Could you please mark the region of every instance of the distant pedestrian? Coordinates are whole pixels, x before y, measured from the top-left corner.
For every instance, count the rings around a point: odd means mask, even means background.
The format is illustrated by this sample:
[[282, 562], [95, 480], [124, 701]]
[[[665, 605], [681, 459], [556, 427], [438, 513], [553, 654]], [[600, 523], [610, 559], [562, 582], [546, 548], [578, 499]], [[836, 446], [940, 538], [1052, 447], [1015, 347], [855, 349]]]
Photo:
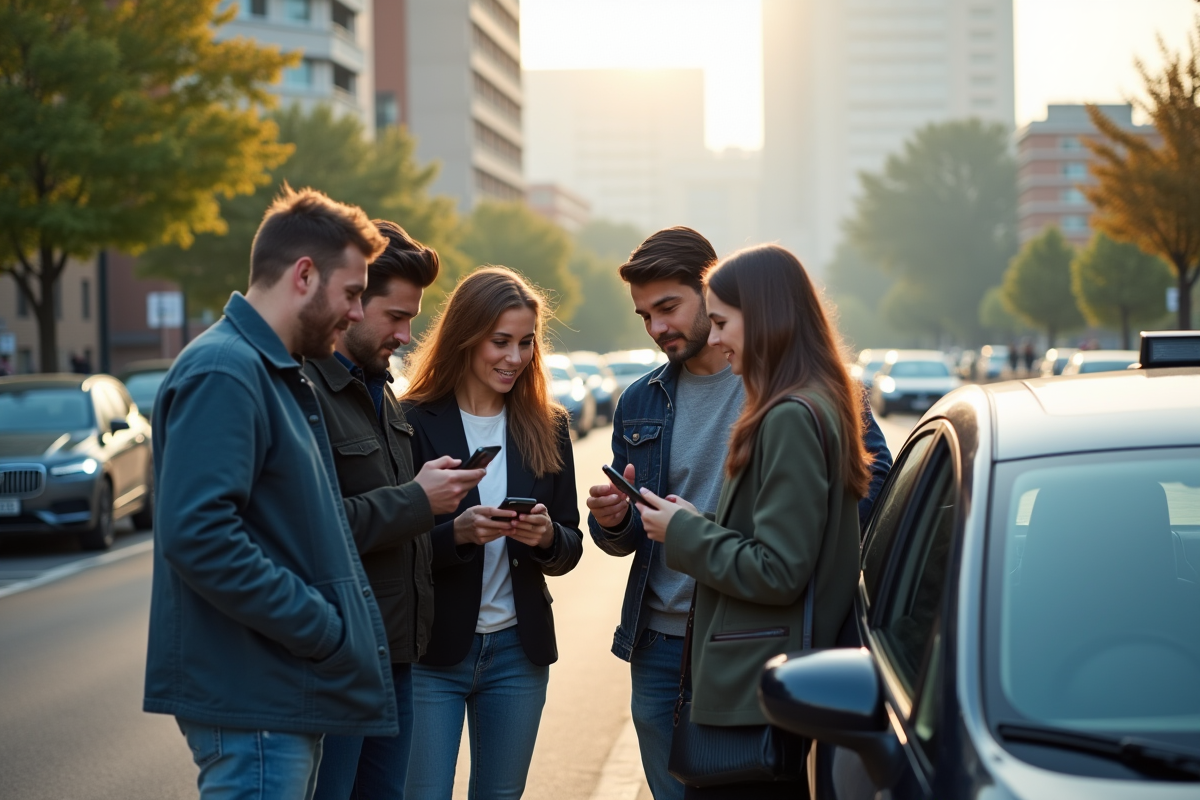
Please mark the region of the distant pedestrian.
[[78, 355], [75, 351], [71, 351], [69, 355], [69, 362], [72, 373], [77, 374], [86, 375], [91, 374], [91, 365], [86, 359]]
[[326, 736], [315, 800], [346, 800], [359, 797], [374, 800], [403, 800], [413, 733], [412, 665], [426, 651], [434, 615], [430, 531], [435, 515], [451, 513], [484, 475], [483, 470], [456, 469], [461, 462], [447, 456], [424, 464], [414, 476], [410, 427], [390, 385], [389, 360], [395, 348], [410, 342], [411, 320], [420, 312], [423, 289], [435, 281], [439, 270], [438, 253], [418, 243], [396, 224], [381, 220], [374, 223], [388, 241], [387, 249], [369, 265], [367, 288], [362, 297], [364, 317], [339, 334], [333, 356], [308, 361], [304, 368], [320, 401], [329, 433], [335, 466], [348, 520], [387, 629], [397, 717], [401, 728], [399, 736]]
[[1026, 340], [1023, 351], [1023, 357], [1026, 374], [1032, 374], [1036, 357], [1032, 341]]
[[268, 210], [252, 244], [249, 291], [232, 295], [221, 319], [181, 353], [164, 381], [153, 409], [156, 502], [154, 568], [144, 710], [175, 715], [198, 767], [201, 800], [312, 798], [325, 733], [394, 737], [398, 729], [386, 631], [355, 548], [341, 499], [321, 407], [299, 363], [306, 357], [329, 357], [338, 331], [363, 318], [360, 296], [367, 282], [367, 263], [384, 249], [385, 241], [359, 208], [339, 204], [314, 190], [285, 190]]
[[13, 374], [11, 368], [9, 359], [7, 355], [0, 355], [0, 377], [7, 376]]
[[1017, 342], [1013, 341], [1008, 350], [1009, 371], [1012, 376], [1016, 375], [1019, 368], [1021, 355], [1019, 346]]

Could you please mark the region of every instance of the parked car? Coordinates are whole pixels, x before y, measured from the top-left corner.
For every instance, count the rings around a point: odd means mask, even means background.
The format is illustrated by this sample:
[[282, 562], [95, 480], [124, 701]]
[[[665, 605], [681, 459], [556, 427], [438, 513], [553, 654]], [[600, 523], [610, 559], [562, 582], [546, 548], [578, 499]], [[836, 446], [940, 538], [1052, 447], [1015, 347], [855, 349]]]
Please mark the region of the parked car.
[[922, 419], [899, 454], [868, 523], [852, 611], [836, 648], [776, 657], [762, 677], [762, 706], [773, 723], [816, 740], [812, 797], [847, 800], [881, 796], [904, 800], [950, 797], [1037, 800], [1196, 797], [1200, 782], [1200, 332], [1192, 332], [1190, 361], [1173, 348], [1171, 367], [1143, 358], [1145, 369], [965, 387], [938, 402]]
[[586, 436], [595, 424], [596, 406], [595, 399], [587, 387], [583, 376], [578, 373], [568, 356], [561, 354], [552, 354], [546, 357], [546, 365], [549, 371], [552, 396], [568, 410], [570, 417], [572, 430], [580, 437]]
[[611, 421], [620, 394], [615, 376], [607, 365], [603, 356], [590, 351], [575, 351], [568, 355], [576, 369], [583, 377], [595, 400], [596, 406], [596, 419], [598, 424]]
[[612, 373], [616, 382], [618, 395], [633, 382], [660, 364], [665, 362], [665, 357], [661, 362], [656, 351], [648, 349], [612, 352], [605, 355], [605, 361]]
[[121, 382], [108, 375], [81, 376], [64, 374], [0, 377], [0, 534], [73, 533], [86, 550], [103, 550], [113, 545], [115, 520], [131, 515], [137, 528], [150, 528], [153, 520], [153, 478], [150, 425]]
[[1063, 369], [1062, 375], [1076, 375], [1125, 370], [1138, 361], [1138, 351], [1130, 350], [1088, 350], [1075, 353]]
[[147, 420], [151, 419], [154, 401], [158, 390], [175, 359], [167, 358], [137, 361], [131, 362], [119, 376], [139, 410]]
[[1005, 345], [986, 345], [981, 348], [979, 357], [975, 365], [976, 380], [990, 379], [994, 380], [1001, 378], [1010, 367], [1010, 348]]
[[1079, 348], [1050, 348], [1046, 353], [1041, 363], [1040, 370], [1041, 377], [1050, 377], [1061, 375], [1072, 357], [1079, 352]]
[[867, 390], [872, 388], [874, 377], [883, 364], [884, 357], [888, 351], [883, 349], [863, 349], [859, 354], [856, 361], [850, 368], [850, 376], [860, 381]]
[[952, 369], [944, 353], [932, 350], [891, 350], [884, 357], [884, 362], [875, 375], [871, 392], [871, 402], [878, 416], [885, 417], [892, 412], [901, 411], [923, 413], [939, 399], [946, 394], [962, 385], [962, 381]]

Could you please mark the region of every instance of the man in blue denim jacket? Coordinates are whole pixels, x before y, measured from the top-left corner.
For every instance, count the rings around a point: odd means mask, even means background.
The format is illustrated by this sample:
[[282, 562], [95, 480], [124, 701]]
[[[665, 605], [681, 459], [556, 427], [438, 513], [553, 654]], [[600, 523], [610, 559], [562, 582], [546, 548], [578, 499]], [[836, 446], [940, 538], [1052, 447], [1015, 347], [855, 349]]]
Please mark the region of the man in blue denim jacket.
[[361, 209], [336, 203], [318, 192], [286, 190], [268, 211], [253, 243], [249, 290], [230, 298], [223, 318], [186, 348], [169, 371], [154, 406], [155, 546], [144, 710], [176, 716], [199, 770], [200, 798], [312, 798], [324, 733], [395, 737], [398, 729], [387, 634], [359, 558], [343, 507], [322, 412], [310, 382], [301, 372], [301, 359], [331, 355], [336, 331], [364, 318], [360, 298], [367, 282], [367, 260], [377, 256], [386, 243]]
[[[667, 355], [670, 362], [636, 381], [623, 392], [614, 415], [612, 442], [614, 469], [660, 496], [685, 496], [703, 512], [715, 512], [720, 492], [729, 431], [744, 405], [744, 387], [718, 350], [707, 345], [710, 326], [702, 292], [703, 276], [718, 260], [710, 243], [693, 229], [678, 227], [658, 231], [641, 244], [619, 270], [650, 336]], [[683, 798], [683, 786], [668, 774], [667, 767], [687, 616], [695, 581], [666, 567], [662, 548], [645, 535], [638, 512], [609, 483], [593, 486], [588, 499], [590, 532], [597, 546], [613, 556], [635, 555], [612, 651], [631, 664], [633, 717], [647, 780], [656, 799]], [[869, 494], [858, 506], [864, 521], [892, 463], [883, 434], [868, 409], [863, 445], [875, 457]]]

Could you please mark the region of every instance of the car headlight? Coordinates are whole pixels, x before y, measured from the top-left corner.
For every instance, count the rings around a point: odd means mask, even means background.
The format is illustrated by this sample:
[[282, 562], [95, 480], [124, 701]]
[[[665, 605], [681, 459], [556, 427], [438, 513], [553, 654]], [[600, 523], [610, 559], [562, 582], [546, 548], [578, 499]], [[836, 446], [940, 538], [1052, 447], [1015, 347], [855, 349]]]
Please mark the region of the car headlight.
[[81, 474], [85, 474], [90, 475], [95, 474], [99, 466], [97, 461], [91, 458], [87, 458], [82, 460], [59, 465], [51, 468], [50, 473], [55, 476], [63, 476]]
[[896, 392], [896, 382], [889, 376], [881, 376], [876, 382], [876, 383], [883, 394], [892, 394]]
[[570, 392], [570, 396], [574, 401], [579, 402], [583, 401], [587, 393], [587, 387], [580, 382], [575, 385]]
[[561, 380], [553, 380], [551, 383], [551, 392], [554, 396], [559, 397], [573, 393], [573, 389], [571, 381], [559, 379]]
[[601, 384], [601, 390], [607, 394], [611, 394], [615, 392], [617, 387], [615, 379], [609, 378], [605, 378]]

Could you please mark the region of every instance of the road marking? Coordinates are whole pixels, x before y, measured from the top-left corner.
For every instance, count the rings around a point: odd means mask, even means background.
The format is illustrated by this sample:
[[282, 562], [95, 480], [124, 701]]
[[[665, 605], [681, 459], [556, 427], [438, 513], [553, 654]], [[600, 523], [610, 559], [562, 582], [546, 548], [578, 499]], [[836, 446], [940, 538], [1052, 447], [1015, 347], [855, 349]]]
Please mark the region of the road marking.
[[151, 551], [153, 547], [153, 539], [146, 540], [123, 548], [99, 555], [70, 562], [43, 572], [37, 577], [0, 587], [0, 599], [9, 596], [54, 582], [94, 567], [116, 562]]
[[591, 795], [589, 800], [636, 800], [645, 781], [636, 732], [631, 718], [626, 723], [613, 746], [602, 768], [597, 786]]

